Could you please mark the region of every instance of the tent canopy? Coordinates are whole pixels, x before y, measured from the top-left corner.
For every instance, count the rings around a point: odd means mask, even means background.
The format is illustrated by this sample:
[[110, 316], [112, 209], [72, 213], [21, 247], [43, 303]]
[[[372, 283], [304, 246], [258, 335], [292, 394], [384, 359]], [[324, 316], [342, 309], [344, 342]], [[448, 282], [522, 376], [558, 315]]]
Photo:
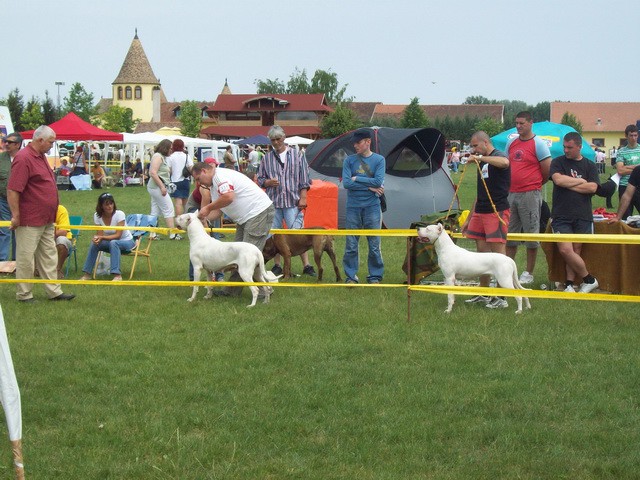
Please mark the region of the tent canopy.
[[260, 145], [270, 145], [270, 140], [267, 136], [263, 135], [256, 135], [234, 142], [239, 145], [247, 145], [251, 144]]
[[[83, 120], [74, 113], [70, 112], [63, 118], [49, 125], [54, 131], [58, 140], [81, 141], [123, 141], [123, 135], [119, 133], [108, 131], [95, 126]], [[20, 132], [24, 139], [31, 139], [35, 130]]]
[[[410, 224], [419, 220], [422, 215], [447, 210], [455, 193], [453, 184], [446, 169], [442, 168], [445, 152], [445, 138], [439, 130], [431, 128], [412, 129], [373, 128], [371, 150], [382, 155], [386, 158], [386, 169], [384, 186], [388, 209], [383, 216], [386, 226], [390, 228], [409, 228]], [[340, 185], [342, 178], [342, 165], [345, 158], [355, 152], [351, 138], [352, 131], [336, 138], [316, 141], [306, 149], [306, 157], [309, 164], [311, 177], [333, 182]], [[338, 218], [340, 227], [344, 228], [346, 215], [346, 190], [341, 188], [339, 192]]]
[[308, 138], [297, 136], [291, 136], [293, 137], [288, 137], [285, 139], [285, 143], [289, 145], [308, 145], [314, 142], [312, 140]]

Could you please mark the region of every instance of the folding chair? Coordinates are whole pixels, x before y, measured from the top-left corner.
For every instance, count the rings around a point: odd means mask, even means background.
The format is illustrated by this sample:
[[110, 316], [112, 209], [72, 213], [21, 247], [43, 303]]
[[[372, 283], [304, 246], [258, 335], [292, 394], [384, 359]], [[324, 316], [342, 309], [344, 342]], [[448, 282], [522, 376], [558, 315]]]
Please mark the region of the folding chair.
[[[131, 280], [134, 273], [138, 257], [146, 257], [150, 274], [152, 271], [150, 257], [150, 249], [153, 242], [150, 236], [150, 232], [145, 230], [133, 230], [132, 233], [135, 244], [134, 248], [130, 251], [122, 251], [120, 256], [125, 257], [129, 256], [134, 258], [129, 278]], [[157, 216], [141, 214], [129, 214], [126, 218], [126, 225], [133, 227], [157, 227], [158, 223]], [[95, 280], [97, 267], [100, 261], [102, 253], [108, 253], [100, 251], [96, 259], [93, 270], [93, 277]], [[147, 241], [146, 248], [142, 248], [143, 237], [147, 237]]]
[[[78, 268], [77, 261], [77, 240], [80, 234], [81, 230], [72, 228], [70, 231], [72, 235], [71, 241], [72, 245], [69, 251], [66, 263], [65, 278], [68, 277], [71, 260], [72, 254], [75, 266], [76, 273]], [[71, 226], [77, 226], [82, 225], [83, 220], [82, 216], [70, 216], [69, 218]]]

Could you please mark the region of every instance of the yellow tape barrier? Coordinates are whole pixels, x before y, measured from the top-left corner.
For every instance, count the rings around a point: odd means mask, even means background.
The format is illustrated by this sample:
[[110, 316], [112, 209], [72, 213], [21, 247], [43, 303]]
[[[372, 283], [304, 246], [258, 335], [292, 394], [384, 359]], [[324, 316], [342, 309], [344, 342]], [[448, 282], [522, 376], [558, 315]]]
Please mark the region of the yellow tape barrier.
[[[640, 244], [640, 235], [603, 234], [508, 234], [507, 239], [515, 241], [564, 242], [614, 244], [626, 244], [635, 245]], [[416, 237], [418, 232], [414, 229], [390, 229], [368, 230], [324, 229], [301, 229], [297, 230], [281, 229], [270, 229], [271, 234], [306, 235], [321, 235], [344, 236], [352, 235], [361, 236], [406, 237]], [[130, 230], [147, 231], [167, 235], [171, 233], [185, 233], [185, 231], [176, 228], [172, 229], [164, 227], [143, 227], [121, 226], [110, 226], [109, 230]], [[94, 231], [105, 228], [94, 225], [58, 225], [67, 230], [73, 229]], [[208, 228], [206, 231], [230, 234], [235, 233], [235, 228]], [[452, 238], [466, 238], [460, 233], [449, 233]], [[11, 223], [7, 221], [0, 221], [0, 227], [7, 227]]]

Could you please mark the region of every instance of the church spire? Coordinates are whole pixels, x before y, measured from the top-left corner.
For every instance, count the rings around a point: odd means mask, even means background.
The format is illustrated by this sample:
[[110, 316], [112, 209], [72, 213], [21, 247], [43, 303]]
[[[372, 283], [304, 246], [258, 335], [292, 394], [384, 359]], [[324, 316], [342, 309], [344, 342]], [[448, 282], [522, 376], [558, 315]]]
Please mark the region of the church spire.
[[221, 94], [225, 95], [230, 94], [228, 95], [232, 94], [232, 93], [228, 85], [227, 78], [225, 78], [225, 83], [223, 88], [221, 92]]
[[119, 73], [113, 84], [160, 84], [159, 79], [155, 76], [138, 36], [136, 27], [134, 37]]

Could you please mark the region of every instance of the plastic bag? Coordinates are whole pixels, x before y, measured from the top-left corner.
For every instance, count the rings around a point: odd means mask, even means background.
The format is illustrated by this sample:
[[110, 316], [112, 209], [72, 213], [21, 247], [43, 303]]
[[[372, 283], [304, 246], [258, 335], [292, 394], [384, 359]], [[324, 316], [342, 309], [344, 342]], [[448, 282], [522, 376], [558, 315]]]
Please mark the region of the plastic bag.
[[100, 260], [97, 265], [96, 271], [96, 275], [108, 275], [110, 272], [110, 256], [109, 256], [102, 254]]

